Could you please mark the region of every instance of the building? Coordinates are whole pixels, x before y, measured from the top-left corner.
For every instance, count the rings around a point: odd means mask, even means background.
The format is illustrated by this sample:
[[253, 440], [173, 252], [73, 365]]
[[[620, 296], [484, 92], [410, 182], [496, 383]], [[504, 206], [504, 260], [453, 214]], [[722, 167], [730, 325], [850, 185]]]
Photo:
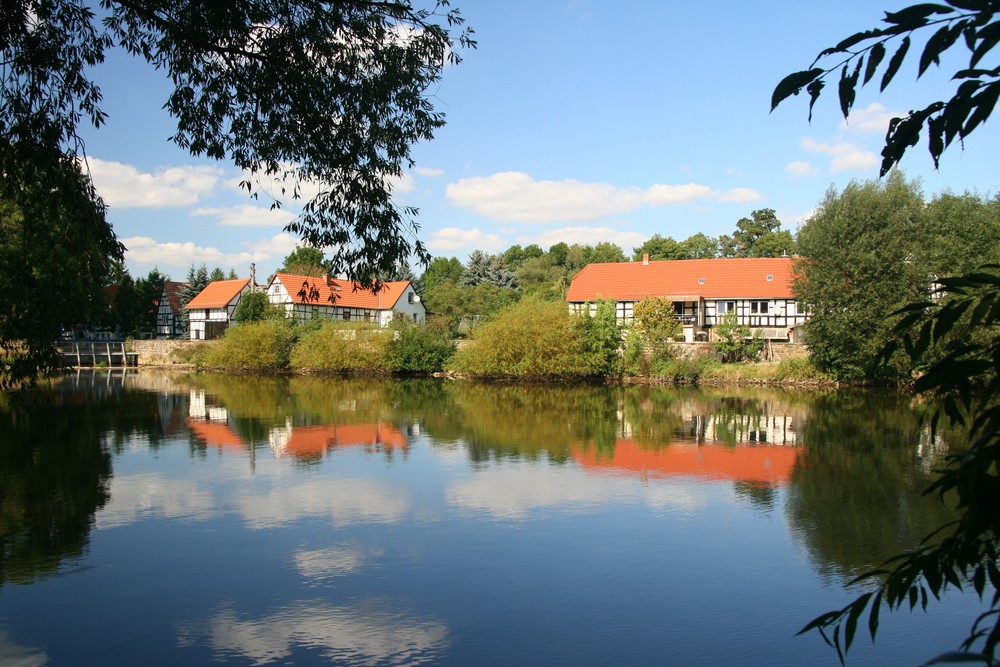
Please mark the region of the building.
[[355, 283], [326, 277], [307, 276], [277, 272], [266, 287], [269, 302], [284, 310], [287, 317], [293, 317], [303, 322], [315, 318], [356, 322], [368, 322], [384, 328], [397, 315], [422, 324], [426, 318], [426, 311], [410, 281], [395, 281], [383, 283], [378, 293], [363, 289]]
[[662, 297], [671, 300], [687, 341], [712, 340], [712, 329], [729, 312], [735, 313], [739, 324], [748, 326], [770, 340], [796, 340], [796, 328], [805, 323], [807, 315], [798, 305], [792, 288], [794, 259], [790, 258], [747, 258], [650, 261], [647, 256], [640, 262], [590, 264], [574, 277], [565, 298], [574, 312], [596, 311], [596, 300], [615, 301], [619, 322], [631, 324], [634, 305], [647, 297]]
[[181, 299], [181, 293], [188, 283], [165, 280], [161, 294], [157, 302], [157, 321], [156, 334], [158, 338], [172, 338], [185, 335], [187, 331], [187, 325], [183, 313]]
[[195, 340], [208, 340], [219, 337], [232, 322], [235, 310], [243, 295], [250, 291], [250, 279], [245, 279], [215, 281], [210, 283], [184, 307], [188, 314], [190, 339]]

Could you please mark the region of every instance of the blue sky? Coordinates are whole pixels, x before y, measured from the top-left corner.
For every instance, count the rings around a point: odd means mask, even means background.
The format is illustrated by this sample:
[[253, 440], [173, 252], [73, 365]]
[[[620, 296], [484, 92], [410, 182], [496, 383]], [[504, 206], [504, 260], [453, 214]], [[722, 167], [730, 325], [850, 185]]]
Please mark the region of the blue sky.
[[[951, 94], [947, 73], [965, 64], [958, 59], [916, 81], [916, 52], [884, 95], [872, 84], [860, 93], [849, 124], [841, 117], [833, 83], [807, 122], [807, 98], [793, 98], [769, 114], [771, 91], [785, 74], [808, 67], [816, 53], [852, 33], [875, 26], [884, 12], [913, 3], [844, 0], [690, 3], [630, 0], [614, 3], [591, 0], [454, 0], [476, 32], [479, 48], [462, 52], [464, 62], [448, 69], [433, 98], [449, 122], [433, 139], [414, 148], [415, 167], [397, 187], [398, 202], [420, 208], [421, 237], [435, 256], [466, 258], [472, 250], [500, 251], [512, 245], [615, 242], [627, 252], [656, 233], [681, 240], [700, 231], [711, 236], [732, 232], [738, 219], [759, 208], [775, 208], [784, 227], [794, 231], [815, 208], [829, 187], [843, 188], [850, 180], [877, 178], [887, 118]], [[127, 265], [135, 277], [154, 268], [181, 280], [192, 263], [232, 269], [245, 278], [253, 261], [260, 277], [275, 270], [297, 241], [282, 230], [295, 208], [272, 212], [265, 201], [251, 201], [235, 187], [242, 175], [229, 164], [193, 158], [167, 141], [175, 125], [161, 108], [170, 90], [165, 75], [117, 52], [95, 71], [110, 117], [105, 127], [85, 134], [91, 170], [117, 233], [128, 249]], [[910, 150], [902, 164], [909, 178], [920, 178], [927, 197], [946, 190], [996, 193], [995, 152], [999, 135], [996, 119], [977, 130], [966, 147], [949, 147], [937, 172], [923, 143]]]

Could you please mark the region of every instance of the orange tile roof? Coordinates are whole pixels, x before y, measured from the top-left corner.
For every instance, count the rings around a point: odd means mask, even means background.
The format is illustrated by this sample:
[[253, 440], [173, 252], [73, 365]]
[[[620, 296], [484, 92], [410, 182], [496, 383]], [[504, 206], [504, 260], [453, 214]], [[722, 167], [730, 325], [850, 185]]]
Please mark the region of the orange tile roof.
[[689, 476], [712, 480], [727, 480], [756, 482], [780, 485], [789, 481], [801, 448], [785, 446], [744, 446], [698, 445], [691, 443], [675, 443], [659, 449], [646, 449], [631, 440], [617, 440], [613, 454], [609, 458], [591, 448], [585, 448], [579, 445], [572, 447], [573, 458], [584, 468], [627, 474], [639, 473], [641, 477], [656, 476], [660, 477]]
[[206, 421], [188, 417], [186, 421], [193, 436], [209, 445], [220, 447], [243, 447], [247, 444], [225, 423]]
[[226, 280], [214, 281], [210, 283], [185, 306], [186, 309], [195, 309], [218, 308], [226, 307], [249, 283], [249, 279], [236, 279], [234, 280]]
[[568, 290], [566, 300], [572, 302], [594, 301], [601, 298], [619, 301], [637, 301], [649, 296], [659, 296], [687, 301], [703, 298], [793, 298], [792, 281], [793, 258], [734, 258], [651, 261], [647, 264], [641, 262], [589, 264], [574, 277]]
[[374, 309], [391, 309], [409, 286], [411, 281], [395, 281], [383, 283], [381, 292], [377, 295], [368, 290], [363, 290], [354, 282], [321, 277], [282, 273], [277, 273], [274, 278], [280, 281], [290, 295], [294, 303], [308, 305], [333, 305], [357, 308]]

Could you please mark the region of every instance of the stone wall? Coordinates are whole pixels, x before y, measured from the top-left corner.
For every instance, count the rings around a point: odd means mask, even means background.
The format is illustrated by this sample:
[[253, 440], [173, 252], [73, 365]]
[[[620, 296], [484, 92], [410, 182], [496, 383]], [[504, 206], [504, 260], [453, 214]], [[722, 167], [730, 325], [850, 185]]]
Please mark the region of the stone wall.
[[127, 351], [138, 353], [138, 366], [161, 366], [188, 365], [191, 351], [206, 342], [202, 341], [194, 341], [183, 339], [159, 339], [155, 340], [133, 340], [126, 344]]
[[[804, 344], [776, 342], [765, 342], [765, 346], [763, 358], [766, 361], [778, 361], [796, 358], [803, 358], [808, 356], [808, 347]], [[680, 357], [688, 359], [698, 356], [712, 353], [712, 344], [705, 342], [695, 342], [691, 343], [679, 342], [674, 344]]]

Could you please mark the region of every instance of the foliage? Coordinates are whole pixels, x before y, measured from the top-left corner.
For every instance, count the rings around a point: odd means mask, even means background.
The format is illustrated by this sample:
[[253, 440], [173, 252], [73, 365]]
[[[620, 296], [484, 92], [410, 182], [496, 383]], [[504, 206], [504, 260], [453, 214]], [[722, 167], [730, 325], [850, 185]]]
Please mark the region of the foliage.
[[421, 284], [424, 290], [440, 284], [446, 280], [451, 280], [457, 284], [461, 281], [465, 268], [459, 260], [454, 257], [447, 259], [440, 257], [435, 257], [429, 264], [421, 277]]
[[534, 299], [525, 299], [505, 309], [495, 318], [476, 328], [472, 341], [458, 351], [452, 364], [455, 370], [485, 376], [516, 376], [529, 377], [552, 376], [588, 376], [596, 373], [587, 363], [587, 343], [584, 333], [583, 319], [570, 314], [565, 304]]
[[796, 265], [795, 293], [811, 314], [805, 332], [813, 361], [822, 370], [843, 381], [891, 381], [908, 376], [911, 367], [898, 355], [892, 364], [877, 364], [878, 351], [895, 336], [890, 314], [910, 302], [924, 299], [931, 287], [931, 269], [923, 259], [927, 233], [924, 200], [916, 184], [905, 180], [901, 172], [894, 172], [883, 182], [852, 182], [840, 194], [830, 188], [816, 215], [799, 230], [799, 249], [803, 260]]
[[470, 255], [467, 264], [460, 280], [460, 284], [465, 287], [472, 287], [487, 283], [501, 288], [512, 289], [518, 289], [519, 285], [515, 274], [507, 268], [502, 255], [491, 255], [480, 250], [474, 250]]
[[259, 290], [255, 290], [243, 295], [236, 307], [233, 314], [233, 319], [240, 324], [252, 323], [270, 319], [280, 319], [285, 317], [284, 312], [278, 307], [270, 303], [266, 292]]
[[292, 367], [298, 369], [349, 372], [363, 371], [374, 372], [389, 370], [389, 346], [392, 337], [389, 332], [364, 323], [352, 323], [324, 321], [315, 330], [302, 334], [291, 355], [290, 362]]
[[457, 46], [475, 46], [470, 30], [462, 30], [463, 16], [442, 0], [429, 9], [416, 8], [409, 0], [398, 2], [279, 3], [265, 2], [161, 3], [150, 0], [108, 1], [101, 3], [101, 17], [76, 0], [40, 3], [17, 0], [5, 6], [0, 48], [3, 60], [0, 141], [9, 146], [23, 142], [43, 145], [73, 158], [84, 154], [79, 123], [104, 124], [100, 89], [90, 77], [109, 49], [120, 47], [169, 76], [173, 89], [163, 105], [178, 122], [172, 141], [196, 156], [230, 160], [249, 176], [242, 184], [253, 198], [262, 193], [298, 199], [306, 189], [317, 192], [287, 229], [314, 246], [337, 248], [332, 262], [351, 276], [375, 275], [411, 253], [427, 259], [425, 247], [415, 239], [414, 209], [397, 207], [392, 200], [393, 182], [411, 163], [411, 145], [431, 138], [445, 119], [432, 105], [432, 95], [448, 62], [460, 61]]
[[448, 279], [440, 283], [426, 288], [423, 300], [429, 316], [444, 320], [454, 333], [462, 334], [472, 325], [489, 319], [502, 309], [518, 301], [522, 293], [518, 290], [499, 287], [491, 283], [484, 283], [471, 287], [461, 287], [452, 280]]
[[739, 324], [735, 311], [729, 311], [723, 316], [722, 320], [715, 325], [714, 332], [717, 339], [713, 342], [713, 347], [724, 363], [747, 363], [759, 361], [760, 354], [763, 349], [763, 342], [759, 329], [755, 329], [752, 336], [749, 326]]
[[327, 263], [322, 249], [308, 245], [297, 245], [284, 259], [282, 265], [277, 272], [297, 275], [318, 276], [325, 276], [328, 272]]
[[660, 374], [674, 358], [673, 342], [683, 332], [683, 327], [676, 317], [673, 302], [663, 297], [647, 297], [635, 304], [633, 312], [633, 324], [627, 336], [625, 354], [627, 368], [631, 374]]
[[401, 318], [395, 318], [392, 328], [393, 336], [388, 346], [388, 367], [394, 372], [419, 372], [426, 373], [443, 371], [455, 353], [455, 347], [449, 331], [446, 327], [417, 324]]
[[590, 367], [592, 373], [606, 376], [616, 376], [621, 374], [623, 369], [621, 350], [622, 345], [623, 325], [618, 322], [615, 301], [601, 300], [596, 303], [596, 312], [591, 313], [589, 307], [582, 316], [583, 333], [586, 352], [581, 361]]
[[969, 51], [968, 67], [955, 72], [952, 79], [959, 82], [950, 100], [934, 101], [923, 108], [911, 111], [904, 117], [891, 119], [882, 154], [881, 176], [886, 175], [901, 159], [906, 150], [918, 143], [922, 131], [926, 126], [928, 146], [936, 167], [943, 151], [957, 139], [962, 142], [991, 115], [1000, 93], [1000, 68], [983, 67], [983, 60], [1000, 41], [1000, 25], [993, 19], [999, 8], [995, 0], [945, 0], [944, 3], [919, 3], [895, 12], [886, 12], [882, 26], [859, 32], [820, 52], [809, 69], [789, 74], [773, 89], [771, 111], [784, 100], [805, 88], [810, 95], [809, 116], [828, 79], [835, 78], [839, 69], [838, 93], [841, 112], [846, 119], [855, 103], [859, 81], [862, 88], [873, 80], [890, 49], [894, 52], [888, 60], [880, 81], [880, 91], [884, 91], [893, 80], [910, 52], [911, 38], [919, 31], [923, 34], [934, 31], [926, 41], [919, 57], [917, 77], [922, 76], [932, 64], [939, 65], [943, 54], [962, 43]]
[[52, 346], [63, 328], [98, 320], [105, 306], [101, 290], [109, 283], [114, 265], [122, 260], [123, 249], [105, 218], [105, 207], [75, 160], [43, 146], [21, 143], [13, 145], [0, 142], [0, 294], [0, 387], [7, 388], [33, 381], [38, 373], [57, 367], [60, 361]]
[[200, 365], [211, 367], [245, 371], [252, 370], [278, 370], [286, 368], [296, 340], [295, 325], [290, 321], [276, 319], [244, 324], [227, 328], [223, 336], [209, 345], [199, 360]]
[[781, 223], [777, 218], [774, 209], [760, 209], [752, 212], [750, 218], [744, 217], [737, 221], [736, 228], [732, 236], [726, 235], [719, 236], [719, 248], [720, 256], [725, 257], [751, 258], [756, 257], [780, 257], [794, 255], [794, 239], [789, 231], [780, 229]]
[[[914, 384], [916, 392], [927, 392], [941, 401], [930, 413], [932, 438], [947, 421], [967, 431], [969, 449], [950, 458], [951, 465], [941, 473], [928, 490], [942, 496], [956, 494], [961, 518], [940, 528], [917, 549], [888, 560], [882, 568], [862, 575], [857, 581], [877, 583], [876, 587], [841, 609], [818, 616], [801, 631], [817, 628], [842, 657], [852, 644], [860, 618], [867, 610], [869, 631], [874, 639], [883, 603], [889, 610], [927, 605], [931, 596], [937, 599], [950, 588], [962, 590], [970, 586], [980, 598], [988, 598], [991, 606], [976, 619], [961, 649], [972, 654], [962, 657], [991, 663], [1000, 645], [1000, 557], [997, 543], [1000, 532], [1000, 448], [1000, 356], [1000, 265], [992, 264], [975, 273], [940, 280], [940, 299], [915, 303], [903, 309], [895, 331], [900, 340], [887, 345], [882, 358], [889, 359], [900, 348], [917, 364], [931, 355], [931, 361]], [[932, 356], [936, 345], [946, 345], [944, 357]], [[963, 330], [967, 327], [987, 335], [969, 338]], [[832, 640], [825, 632], [833, 627]]]

